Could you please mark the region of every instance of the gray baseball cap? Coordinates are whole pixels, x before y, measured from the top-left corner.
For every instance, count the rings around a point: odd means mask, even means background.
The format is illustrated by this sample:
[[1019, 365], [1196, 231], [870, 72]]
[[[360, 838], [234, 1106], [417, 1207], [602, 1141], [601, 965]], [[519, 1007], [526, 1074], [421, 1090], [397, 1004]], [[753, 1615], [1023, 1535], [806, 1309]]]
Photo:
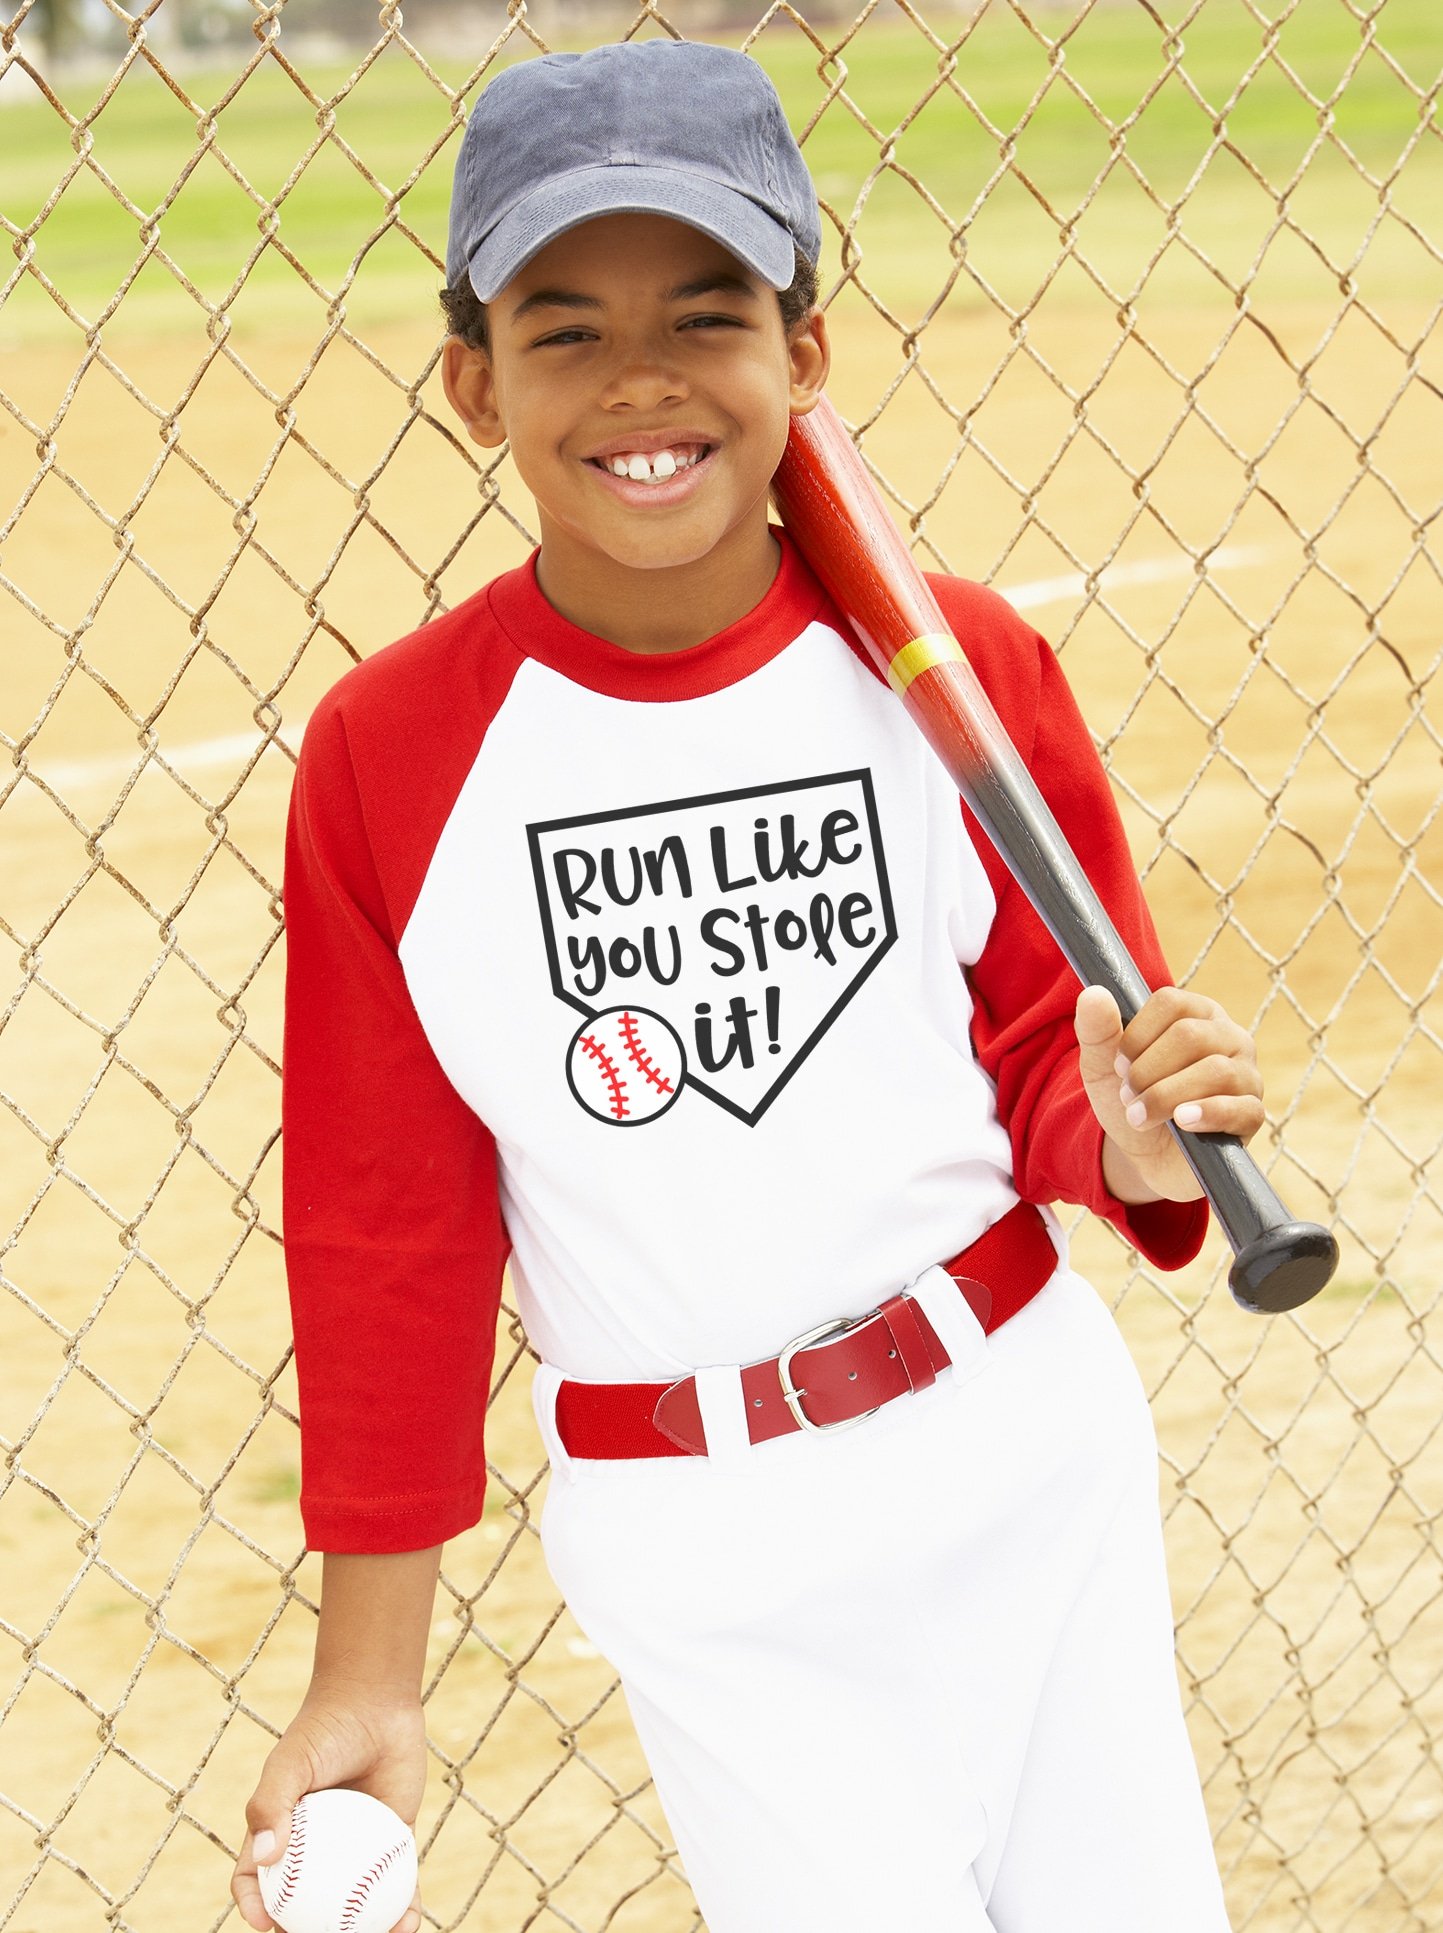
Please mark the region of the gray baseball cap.
[[604, 45], [582, 54], [546, 54], [503, 70], [485, 87], [470, 113], [457, 161], [449, 219], [447, 279], [452, 286], [466, 273], [480, 301], [490, 302], [535, 253], [566, 231], [601, 214], [639, 211], [673, 217], [713, 237], [770, 286], [782, 291], [794, 280], [794, 243], [815, 266], [822, 238], [815, 189], [770, 80], [757, 62], [737, 51], [698, 43], [657, 40]]

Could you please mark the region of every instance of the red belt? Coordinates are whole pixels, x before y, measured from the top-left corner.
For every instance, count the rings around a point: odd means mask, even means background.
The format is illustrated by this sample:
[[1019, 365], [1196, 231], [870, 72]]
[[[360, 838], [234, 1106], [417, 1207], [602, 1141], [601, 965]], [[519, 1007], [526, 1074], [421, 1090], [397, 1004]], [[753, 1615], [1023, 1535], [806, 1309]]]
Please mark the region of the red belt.
[[[740, 1374], [751, 1443], [804, 1429], [825, 1430], [857, 1421], [893, 1397], [929, 1386], [951, 1360], [918, 1301], [904, 1292], [891, 1296], [869, 1315], [826, 1324], [794, 1340], [779, 1356], [743, 1367]], [[563, 1380], [557, 1392], [556, 1421], [561, 1443], [572, 1457], [587, 1459], [621, 1459], [708, 1454], [694, 1376], [669, 1383], [589, 1384]], [[1025, 1306], [1055, 1272], [1058, 1257], [1043, 1218], [1034, 1206], [1019, 1202], [969, 1247], [943, 1265], [989, 1335]]]

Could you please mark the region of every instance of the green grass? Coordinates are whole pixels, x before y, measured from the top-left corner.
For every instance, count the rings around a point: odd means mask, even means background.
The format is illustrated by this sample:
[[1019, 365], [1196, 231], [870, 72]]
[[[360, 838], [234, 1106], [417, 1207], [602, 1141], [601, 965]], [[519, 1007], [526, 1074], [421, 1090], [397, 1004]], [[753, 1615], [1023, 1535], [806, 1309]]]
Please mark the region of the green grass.
[[[1393, 1281], [1381, 1281], [1374, 1275], [1361, 1276], [1339, 1275], [1326, 1285], [1319, 1299], [1329, 1302], [1360, 1303], [1371, 1299], [1375, 1305], [1399, 1306], [1403, 1300], [1399, 1287]], [[1431, 1293], [1420, 1285], [1409, 1284], [1409, 1301], [1413, 1307], [1426, 1307]]]
[[[891, 138], [897, 162], [923, 181], [946, 215], [945, 223], [894, 173], [874, 186], [857, 230], [867, 274], [895, 304], [920, 311], [941, 285], [957, 245], [948, 229], [965, 223], [984, 184], [999, 177], [967, 240], [971, 263], [1010, 301], [1022, 302], [1058, 255], [1060, 229], [1079, 218], [1078, 243], [1118, 293], [1129, 294], [1141, 256], [1165, 238], [1165, 216], [1136, 183], [1135, 169], [1164, 205], [1185, 196], [1225, 117], [1228, 143], [1183, 201], [1180, 226], [1236, 280], [1245, 275], [1276, 219], [1276, 199], [1252, 178], [1292, 191], [1291, 208], [1337, 266], [1351, 262], [1377, 210], [1377, 196], [1336, 145], [1325, 145], [1295, 177], [1319, 131], [1319, 111], [1297, 82], [1326, 102], [1359, 52], [1362, 30], [1345, 0], [1304, 0], [1266, 59], [1262, 29], [1237, 0], [1208, 0], [1185, 36], [1180, 72], [1164, 81], [1166, 33], [1135, 0], [1120, 0], [1077, 21], [1075, 6], [1035, 8], [1036, 37], [1001, 3], [990, 6], [961, 42], [955, 80], [913, 111], [939, 78], [939, 53], [914, 27], [891, 13], [874, 16], [842, 51], [847, 90], [872, 130], [838, 100], [809, 133], [806, 151], [824, 199], [845, 219]], [[328, 300], [354, 275], [347, 315], [360, 326], [426, 311], [436, 278], [424, 248], [442, 251], [454, 140], [411, 182], [421, 157], [447, 135], [450, 105], [394, 47], [340, 100], [348, 69], [307, 65], [304, 78], [322, 102], [335, 100], [334, 133], [307, 162], [318, 111], [276, 63], [267, 60], [216, 118], [213, 151], [198, 151], [197, 115], [138, 64], [90, 127], [90, 157], [131, 205], [125, 208], [87, 165], [70, 181], [34, 235], [35, 261], [88, 321], [98, 316], [145, 252], [145, 229], [159, 210], [158, 243], [175, 267], [150, 259], [118, 313], [115, 329], [156, 331], [195, 318], [180, 275], [214, 302], [224, 299], [279, 216], [234, 310], [237, 327], [321, 326]], [[1335, 134], [1379, 180], [1392, 176], [1411, 141], [1417, 148], [1394, 189], [1399, 209], [1426, 227], [1443, 195], [1443, 144], [1408, 83], [1372, 50], [1333, 107]], [[29, 102], [12, 89], [0, 113], [5, 218], [27, 230], [77, 159], [69, 127], [39, 95]], [[774, 25], [754, 49], [780, 85], [795, 125], [805, 126], [841, 72], [790, 25]], [[1385, 0], [1377, 38], [1417, 89], [1436, 87], [1440, 63], [1438, 0]], [[1371, 245], [1368, 270], [1391, 287], [1424, 288], [1437, 267], [1391, 218]], [[69, 330], [58, 308], [25, 276], [0, 315], [0, 342]], [[238, 51], [228, 67], [185, 74], [185, 84], [202, 115], [223, 99], [247, 55]], [[68, 108], [79, 116], [92, 110], [99, 84], [61, 81]], [[386, 223], [388, 193], [414, 240]], [[282, 251], [290, 250], [321, 286], [311, 291]], [[938, 30], [962, 37], [964, 20], [936, 15]], [[383, 187], [372, 186], [340, 144], [348, 143]], [[1174, 280], [1175, 299], [1193, 299], [1195, 276]], [[1122, 135], [1114, 146], [1088, 99]], [[466, 78], [453, 62], [442, 69], [453, 86]], [[238, 186], [222, 154], [256, 191]]]
[[249, 1488], [250, 1500], [262, 1504], [291, 1504], [300, 1496], [300, 1477], [297, 1468], [277, 1466], [255, 1477]]

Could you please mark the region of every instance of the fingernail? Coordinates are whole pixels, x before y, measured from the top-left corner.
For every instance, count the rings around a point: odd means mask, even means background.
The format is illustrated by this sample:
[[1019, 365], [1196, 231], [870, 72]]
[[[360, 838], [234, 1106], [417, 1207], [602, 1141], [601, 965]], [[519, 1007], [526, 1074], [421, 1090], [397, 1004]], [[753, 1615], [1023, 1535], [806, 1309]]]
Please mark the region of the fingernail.
[[1119, 1087], [1119, 1096], [1124, 1108], [1137, 1100], [1137, 1096], [1125, 1079]]
[[1146, 1119], [1146, 1108], [1144, 1102], [1136, 1101], [1126, 1109], [1126, 1118], [1131, 1126], [1139, 1128], [1145, 1125]]
[[1203, 1110], [1199, 1104], [1191, 1103], [1185, 1103], [1180, 1105], [1175, 1109], [1173, 1118], [1178, 1125], [1185, 1127], [1189, 1127], [1195, 1124], [1202, 1118]]
[[1120, 1053], [1115, 1057], [1115, 1072], [1125, 1081], [1130, 1073], [1130, 1062], [1124, 1054]]
[[258, 1865], [268, 1864], [273, 1861], [276, 1848], [276, 1834], [268, 1829], [254, 1835], [252, 1845], [253, 1855]]

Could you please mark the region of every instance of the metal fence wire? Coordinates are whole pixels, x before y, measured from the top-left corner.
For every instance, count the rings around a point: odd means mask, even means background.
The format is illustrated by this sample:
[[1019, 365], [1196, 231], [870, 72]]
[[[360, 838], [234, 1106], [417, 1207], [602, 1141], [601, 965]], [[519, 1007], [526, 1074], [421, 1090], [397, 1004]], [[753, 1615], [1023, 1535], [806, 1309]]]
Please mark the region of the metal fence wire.
[[[1440, 1189], [1439, 464], [1443, 419], [1436, 0], [996, 0], [959, 11], [874, 0], [853, 16], [751, 0], [610, 14], [527, 6], [151, 5], [23, 3], [0, 31], [0, 192], [13, 261], [0, 292], [0, 727], [0, 1424], [0, 1926], [17, 1933], [220, 1927], [245, 1794], [305, 1686], [319, 1570], [299, 1541], [296, 1419], [279, 1250], [280, 837], [290, 772], [308, 708], [343, 669], [525, 555], [532, 507], [508, 465], [459, 438], [435, 380], [445, 194], [465, 107], [499, 63], [631, 34], [729, 38], [773, 71], [820, 185], [838, 402], [923, 557], [1004, 589], [1057, 643], [1113, 777], [1174, 967], [1256, 1026], [1270, 1082], [1262, 1160], [1298, 1213], [1332, 1222], [1345, 1250], [1339, 1282], [1298, 1314], [1257, 1323], [1229, 1302], [1217, 1245], [1180, 1278], [1157, 1278], [1104, 1229], [1077, 1230], [1083, 1265], [1116, 1309], [1154, 1400], [1188, 1714], [1237, 1929], [1426, 1930], [1443, 1926]], [[609, 1670], [556, 1602], [534, 1536], [541, 1489], [524, 1339], [508, 1309], [491, 1412], [491, 1500], [481, 1525], [448, 1547], [426, 1685], [433, 1773], [420, 1825], [428, 1925], [684, 1930], [700, 1926]]]

